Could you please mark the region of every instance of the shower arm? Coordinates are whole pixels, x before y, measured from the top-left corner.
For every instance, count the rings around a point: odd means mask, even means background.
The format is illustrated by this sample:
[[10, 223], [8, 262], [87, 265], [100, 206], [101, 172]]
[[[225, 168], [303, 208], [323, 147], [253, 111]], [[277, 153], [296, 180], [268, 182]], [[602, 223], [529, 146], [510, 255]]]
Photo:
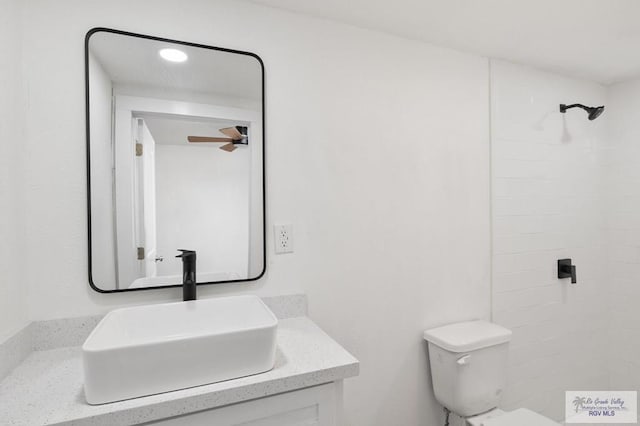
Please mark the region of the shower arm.
[[569, 109], [577, 107], [582, 109], [588, 112], [590, 108], [582, 104], [577, 103], [575, 104], [568, 105], [562, 104], [560, 104], [560, 112], [563, 113], [567, 111]]

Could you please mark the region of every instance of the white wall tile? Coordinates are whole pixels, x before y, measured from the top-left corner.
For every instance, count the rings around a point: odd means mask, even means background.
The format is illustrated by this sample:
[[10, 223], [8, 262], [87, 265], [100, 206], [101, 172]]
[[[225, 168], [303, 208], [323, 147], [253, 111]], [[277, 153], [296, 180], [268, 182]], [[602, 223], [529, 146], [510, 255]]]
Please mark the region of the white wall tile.
[[[559, 420], [564, 414], [564, 391], [589, 385], [605, 389], [609, 386], [606, 368], [607, 344], [593, 338], [607, 339], [607, 303], [605, 272], [604, 226], [601, 182], [604, 177], [600, 156], [605, 142], [602, 137], [606, 116], [590, 123], [584, 113], [559, 114], [559, 103], [604, 104], [606, 90], [598, 85], [569, 79], [500, 61], [492, 61], [492, 136], [493, 320], [513, 330], [509, 367], [509, 380], [504, 400], [505, 409], [527, 407]], [[566, 280], [557, 280], [557, 259], [571, 257], [577, 266], [578, 284], [573, 286]]]
[[608, 152], [607, 177], [604, 187], [607, 218], [606, 224], [608, 259], [607, 274], [610, 278], [610, 308], [608, 364], [611, 376], [611, 386], [615, 389], [640, 389], [640, 310], [638, 306], [640, 297], [640, 124], [640, 79], [612, 86], [609, 91], [607, 110], [609, 116], [612, 147]]

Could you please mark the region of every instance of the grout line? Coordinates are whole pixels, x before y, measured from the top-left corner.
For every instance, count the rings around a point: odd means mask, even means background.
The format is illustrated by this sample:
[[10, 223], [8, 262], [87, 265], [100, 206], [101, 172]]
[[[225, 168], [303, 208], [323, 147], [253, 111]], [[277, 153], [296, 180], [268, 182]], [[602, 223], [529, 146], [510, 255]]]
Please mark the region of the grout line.
[[487, 58], [488, 82], [488, 111], [489, 165], [489, 217], [490, 221], [489, 225], [490, 237], [490, 252], [489, 275], [490, 292], [489, 299], [490, 305], [489, 307], [490, 321], [493, 322], [494, 318], [493, 281], [493, 277], [494, 273], [493, 268], [494, 252], [493, 239], [494, 235], [493, 224], [494, 217], [493, 216], [493, 151], [492, 147], [493, 139], [492, 127], [493, 129], [492, 110], [492, 66], [491, 58]]

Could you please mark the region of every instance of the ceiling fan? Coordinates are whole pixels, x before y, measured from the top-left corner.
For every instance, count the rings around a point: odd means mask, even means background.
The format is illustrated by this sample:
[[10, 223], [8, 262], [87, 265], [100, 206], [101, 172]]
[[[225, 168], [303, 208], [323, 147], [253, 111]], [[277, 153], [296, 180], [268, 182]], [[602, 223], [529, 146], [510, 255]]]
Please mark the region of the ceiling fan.
[[248, 145], [248, 137], [247, 132], [248, 128], [245, 126], [233, 126], [235, 127], [230, 127], [219, 129], [219, 131], [228, 137], [189, 136], [187, 138], [189, 143], [205, 143], [228, 142], [219, 148], [225, 151], [230, 152], [234, 151], [237, 147], [236, 145]]

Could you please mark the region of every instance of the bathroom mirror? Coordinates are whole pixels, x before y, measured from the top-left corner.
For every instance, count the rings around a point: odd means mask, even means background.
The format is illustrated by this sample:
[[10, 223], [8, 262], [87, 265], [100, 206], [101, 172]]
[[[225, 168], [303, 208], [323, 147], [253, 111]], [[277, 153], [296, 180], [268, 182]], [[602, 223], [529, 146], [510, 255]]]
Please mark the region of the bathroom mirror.
[[89, 223], [89, 283], [99, 292], [117, 292], [182, 285], [182, 260], [176, 257], [179, 249], [195, 250], [197, 254], [197, 284], [249, 281], [259, 278], [265, 270], [264, 202], [264, 70], [260, 57], [250, 53], [101, 28], [88, 31], [85, 42], [87, 132], [87, 176]]

